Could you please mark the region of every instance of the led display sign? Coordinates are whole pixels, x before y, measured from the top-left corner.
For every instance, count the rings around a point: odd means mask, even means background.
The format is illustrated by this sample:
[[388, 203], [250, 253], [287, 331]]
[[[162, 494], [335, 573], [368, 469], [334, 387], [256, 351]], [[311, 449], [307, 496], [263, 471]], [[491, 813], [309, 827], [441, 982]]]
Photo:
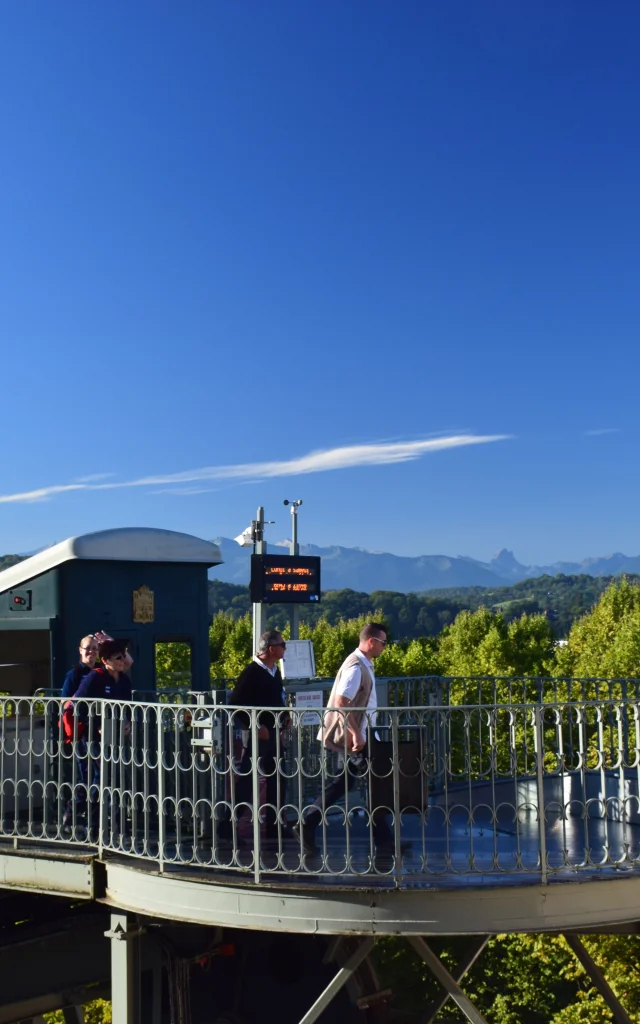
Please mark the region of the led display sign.
[[252, 555], [250, 593], [252, 603], [306, 603], [319, 601], [321, 596], [320, 583], [320, 557], [316, 556], [269, 555]]

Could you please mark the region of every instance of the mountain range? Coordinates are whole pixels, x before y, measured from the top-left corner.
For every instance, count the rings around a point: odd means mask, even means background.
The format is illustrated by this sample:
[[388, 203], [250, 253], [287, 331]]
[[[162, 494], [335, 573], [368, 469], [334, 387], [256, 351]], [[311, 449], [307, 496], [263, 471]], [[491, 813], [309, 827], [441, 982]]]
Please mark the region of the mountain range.
[[[598, 557], [587, 558], [580, 562], [557, 562], [551, 565], [527, 566], [519, 563], [511, 551], [502, 548], [488, 563], [462, 556], [426, 555], [410, 557], [337, 546], [321, 547], [311, 544], [300, 546], [300, 554], [322, 557], [322, 590], [350, 588], [358, 591], [389, 590], [403, 592], [415, 592], [454, 587], [479, 586], [494, 587], [544, 575], [572, 575], [611, 576], [640, 573], [640, 556], [632, 557], [619, 553]], [[225, 582], [246, 585], [249, 581], [251, 548], [240, 548], [232, 539], [221, 537], [215, 541], [221, 548], [223, 564], [211, 570], [210, 577]], [[289, 549], [287, 545], [269, 545], [270, 553]]]

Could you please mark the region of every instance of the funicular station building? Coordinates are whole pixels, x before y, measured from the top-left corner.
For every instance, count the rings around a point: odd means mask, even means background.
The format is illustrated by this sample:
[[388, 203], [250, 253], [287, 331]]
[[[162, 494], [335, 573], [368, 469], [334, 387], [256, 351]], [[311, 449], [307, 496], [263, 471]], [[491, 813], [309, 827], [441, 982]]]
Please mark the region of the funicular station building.
[[[0, 1024], [41, 1021], [43, 1013], [62, 1008], [67, 1024], [80, 1024], [83, 1004], [99, 995], [112, 998], [114, 1024], [247, 1024], [251, 1022], [394, 1021], [393, 994], [382, 989], [371, 955], [380, 936], [404, 936], [439, 981], [443, 995], [415, 1020], [433, 1021], [451, 999], [471, 1022], [484, 1021], [458, 984], [493, 933], [562, 931], [620, 1022], [629, 1019], [579, 939], [580, 933], [638, 930], [640, 898], [640, 697], [636, 680], [378, 680], [378, 718], [368, 725], [370, 756], [341, 804], [329, 807], [323, 795], [342, 768], [338, 756], [322, 751], [316, 737], [323, 711], [296, 710], [296, 693], [307, 684], [291, 685], [287, 709], [237, 709], [228, 683], [213, 683], [209, 676], [207, 571], [221, 561], [217, 545], [190, 536], [161, 530], [124, 528], [67, 540], [0, 573], [0, 853]], [[61, 732], [60, 682], [77, 657], [78, 639], [100, 629], [131, 642], [133, 700], [76, 701], [73, 736]], [[155, 686], [155, 644], [185, 642], [191, 650], [191, 682], [173, 691]], [[253, 755], [248, 777], [239, 756], [250, 740], [256, 752], [265, 713], [276, 723], [277, 755], [267, 761]], [[452, 973], [428, 945], [431, 936], [468, 936], [468, 953]], [[323, 812], [312, 849], [298, 829], [312, 803]], [[393, 839], [382, 848], [376, 843], [375, 822], [384, 817]]]

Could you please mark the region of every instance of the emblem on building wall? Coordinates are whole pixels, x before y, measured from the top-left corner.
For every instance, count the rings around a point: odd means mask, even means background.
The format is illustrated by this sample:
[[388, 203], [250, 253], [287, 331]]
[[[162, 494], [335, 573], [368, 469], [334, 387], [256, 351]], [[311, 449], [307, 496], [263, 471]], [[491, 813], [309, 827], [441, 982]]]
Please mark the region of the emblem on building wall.
[[138, 589], [133, 591], [133, 622], [147, 624], [154, 621], [154, 592], [145, 585], [143, 585]]

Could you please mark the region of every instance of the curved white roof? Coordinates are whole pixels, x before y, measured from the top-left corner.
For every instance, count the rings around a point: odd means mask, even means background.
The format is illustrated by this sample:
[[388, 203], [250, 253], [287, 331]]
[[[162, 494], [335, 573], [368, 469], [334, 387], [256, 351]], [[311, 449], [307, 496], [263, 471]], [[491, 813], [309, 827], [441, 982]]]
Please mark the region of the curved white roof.
[[194, 536], [173, 531], [148, 528], [121, 528], [96, 532], [65, 540], [5, 570], [0, 573], [0, 593], [18, 586], [65, 562], [75, 559], [164, 562], [190, 562], [203, 563], [209, 566], [220, 564], [222, 560], [219, 545]]

